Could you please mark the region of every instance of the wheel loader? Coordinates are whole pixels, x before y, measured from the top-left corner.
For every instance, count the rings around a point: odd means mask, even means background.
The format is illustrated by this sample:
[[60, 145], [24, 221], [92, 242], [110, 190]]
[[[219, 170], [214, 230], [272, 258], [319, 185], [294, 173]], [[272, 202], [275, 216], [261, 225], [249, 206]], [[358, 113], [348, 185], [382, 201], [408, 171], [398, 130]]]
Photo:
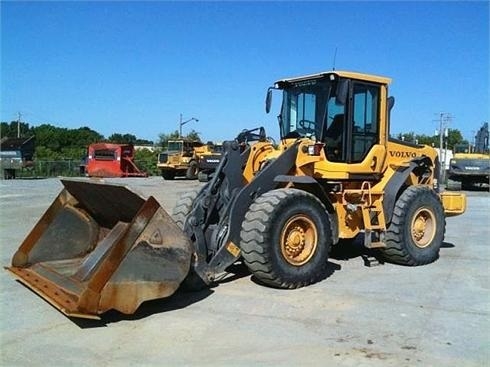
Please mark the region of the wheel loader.
[[282, 106], [278, 117], [281, 140], [277, 146], [267, 139], [263, 128], [243, 132], [241, 140], [225, 142], [223, 155], [215, 174], [199, 191], [185, 193], [169, 216], [153, 197], [145, 199], [124, 187], [83, 181], [62, 180], [64, 188], [15, 253], [8, 271], [68, 316], [96, 318], [112, 308], [126, 314], [134, 313], [143, 301], [171, 296], [181, 285], [195, 290], [212, 283], [235, 262], [242, 261], [259, 283], [278, 288], [298, 288], [317, 282], [325, 277], [328, 256], [333, 246], [341, 246], [339, 239], [361, 238], [367, 248], [374, 249], [388, 262], [410, 266], [424, 265], [436, 261], [445, 232], [445, 217], [464, 213], [466, 206], [465, 196], [459, 193], [439, 192], [437, 177], [440, 162], [434, 148], [392, 140], [389, 135], [390, 114], [395, 99], [388, 94], [389, 78], [352, 72], [333, 71], [279, 80], [267, 91], [266, 112], [270, 111], [274, 90], [282, 92]]

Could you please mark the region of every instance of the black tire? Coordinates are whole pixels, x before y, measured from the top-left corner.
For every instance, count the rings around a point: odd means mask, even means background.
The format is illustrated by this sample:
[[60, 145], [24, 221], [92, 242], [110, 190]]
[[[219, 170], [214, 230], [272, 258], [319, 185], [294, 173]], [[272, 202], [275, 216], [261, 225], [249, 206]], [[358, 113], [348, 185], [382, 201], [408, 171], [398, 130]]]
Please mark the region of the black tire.
[[463, 190], [468, 191], [473, 189], [473, 185], [472, 185], [471, 181], [464, 179], [462, 179], [461, 184], [462, 191]]
[[[176, 224], [182, 229], [184, 228], [185, 221], [190, 212], [191, 212], [194, 200], [196, 199], [201, 189], [198, 189], [185, 193], [179, 198], [172, 212], [172, 217]], [[208, 286], [198, 275], [193, 268], [191, 263], [190, 270], [186, 277], [180, 285], [180, 289], [185, 292], [192, 292], [199, 291], [208, 287]]]
[[16, 174], [15, 169], [4, 169], [4, 179], [8, 180], [9, 179], [14, 179], [16, 178]]
[[189, 163], [189, 167], [187, 169], [186, 174], [186, 178], [190, 180], [196, 179], [198, 174], [199, 166], [198, 168], [198, 164], [196, 161], [192, 161]]
[[444, 239], [445, 229], [445, 219], [444, 210], [439, 197], [433, 190], [428, 187], [422, 186], [410, 186], [400, 196], [396, 202], [391, 223], [387, 231], [386, 238], [386, 248], [380, 249], [383, 256], [387, 261], [398, 264], [412, 266], [424, 265], [435, 261], [439, 256], [439, 249]]
[[173, 180], [175, 177], [175, 171], [171, 170], [162, 170], [162, 177], [166, 180]]
[[175, 206], [172, 212], [172, 217], [176, 224], [182, 229], [183, 229], [186, 219], [190, 212], [191, 212], [193, 203], [199, 193], [201, 189], [200, 188], [184, 193], [177, 201]]
[[456, 181], [454, 181], [450, 179], [448, 179], [446, 186], [446, 190], [451, 191], [457, 191], [461, 190], [461, 183]]
[[201, 171], [198, 174], [198, 181], [201, 182], [208, 182], [209, 180], [209, 174], [205, 172]]
[[328, 255], [332, 241], [329, 217], [324, 206], [314, 195], [298, 189], [278, 189], [266, 193], [255, 200], [250, 207], [242, 224], [240, 248], [245, 263], [256, 279], [267, 285], [279, 288], [297, 288], [311, 284], [325, 278], [326, 274]]

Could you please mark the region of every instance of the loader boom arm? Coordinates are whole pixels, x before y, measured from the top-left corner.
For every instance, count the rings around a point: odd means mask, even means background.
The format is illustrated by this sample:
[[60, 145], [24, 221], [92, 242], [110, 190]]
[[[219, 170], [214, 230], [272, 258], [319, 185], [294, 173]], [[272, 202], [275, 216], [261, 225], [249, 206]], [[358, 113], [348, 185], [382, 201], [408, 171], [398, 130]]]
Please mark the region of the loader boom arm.
[[277, 187], [280, 183], [274, 180], [277, 176], [286, 174], [294, 167], [299, 143], [294, 144], [283, 153], [264, 167], [249, 184], [244, 185], [243, 168], [253, 152], [248, 148], [241, 152], [238, 142], [225, 142], [224, 147], [224, 156], [212, 180], [203, 189], [197, 198], [184, 226], [184, 231], [193, 242], [197, 256], [197, 260], [193, 265], [195, 271], [205, 283], [209, 284], [218, 273], [222, 272], [239, 258], [240, 254], [239, 248], [241, 224], [250, 205], [257, 197]]

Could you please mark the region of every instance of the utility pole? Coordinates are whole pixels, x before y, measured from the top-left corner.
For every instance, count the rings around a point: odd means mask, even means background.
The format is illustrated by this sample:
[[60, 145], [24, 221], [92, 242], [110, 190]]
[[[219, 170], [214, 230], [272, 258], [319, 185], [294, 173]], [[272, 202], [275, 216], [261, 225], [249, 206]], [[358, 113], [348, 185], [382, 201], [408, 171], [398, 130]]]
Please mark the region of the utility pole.
[[17, 128], [17, 138], [20, 138], [20, 123], [22, 114], [19, 111], [18, 113]]
[[[438, 173], [439, 184], [443, 183], [445, 170], [447, 151], [446, 153], [447, 148], [447, 144], [448, 132], [447, 126], [452, 118], [452, 114], [445, 112], [440, 112], [438, 121], [439, 123], [439, 132], [438, 130], [439, 138], [439, 149], [440, 169]], [[446, 149], [443, 155], [444, 139], [444, 135], [446, 138]]]

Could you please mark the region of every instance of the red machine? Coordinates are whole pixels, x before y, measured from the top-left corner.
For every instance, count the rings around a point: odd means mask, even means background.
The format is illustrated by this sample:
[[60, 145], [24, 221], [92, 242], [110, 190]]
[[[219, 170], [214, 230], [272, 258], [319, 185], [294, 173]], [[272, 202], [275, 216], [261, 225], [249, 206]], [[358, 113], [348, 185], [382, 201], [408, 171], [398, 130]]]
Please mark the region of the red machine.
[[133, 145], [129, 144], [124, 145], [120, 144], [100, 143], [90, 144], [88, 151], [88, 156], [86, 170], [88, 176], [93, 177], [146, 177], [148, 176], [146, 172], [142, 172], [134, 163], [134, 149]]

